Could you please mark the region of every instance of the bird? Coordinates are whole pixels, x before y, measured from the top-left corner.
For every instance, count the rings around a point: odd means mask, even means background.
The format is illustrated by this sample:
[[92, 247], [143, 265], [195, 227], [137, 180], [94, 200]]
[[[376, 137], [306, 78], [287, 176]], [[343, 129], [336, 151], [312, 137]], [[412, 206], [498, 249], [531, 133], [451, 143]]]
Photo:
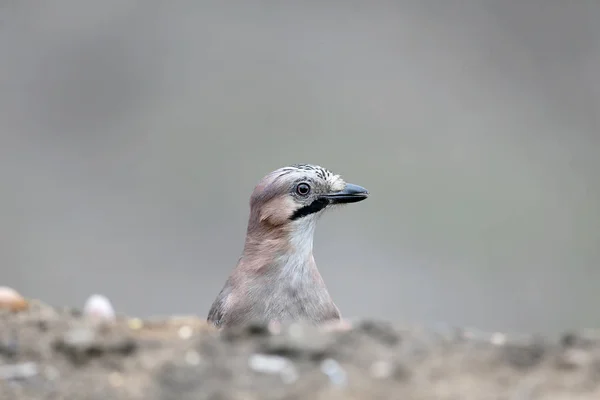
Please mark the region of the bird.
[[313, 254], [313, 239], [317, 221], [325, 211], [342, 205], [363, 201], [369, 196], [368, 190], [360, 186], [346, 182], [342, 177], [318, 165], [308, 164], [294, 164], [274, 170], [263, 177], [255, 187], [250, 197], [250, 212], [242, 255], [209, 309], [207, 322], [218, 329], [255, 323], [264, 324], [283, 324], [303, 321], [315, 325], [341, 321], [340, 310], [333, 301], [315, 262]]

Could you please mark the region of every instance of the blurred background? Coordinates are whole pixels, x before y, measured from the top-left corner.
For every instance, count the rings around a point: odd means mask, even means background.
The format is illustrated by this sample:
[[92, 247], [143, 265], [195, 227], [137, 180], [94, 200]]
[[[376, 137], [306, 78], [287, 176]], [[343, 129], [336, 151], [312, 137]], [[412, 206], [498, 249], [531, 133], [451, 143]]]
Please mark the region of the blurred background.
[[291, 163], [317, 163], [372, 191], [370, 199], [322, 217], [315, 239], [315, 257], [332, 295], [345, 316], [383, 318], [404, 323], [447, 323], [493, 330], [553, 332], [600, 325], [600, 5], [599, 1], [538, 0], [263, 2], [101, 0], [48, 2], [3, 1], [0, 10], [0, 283], [53, 304], [82, 306], [88, 295], [97, 292], [107, 295], [119, 311], [144, 316], [178, 313], [204, 316], [241, 254], [248, 215], [248, 198], [256, 183], [269, 171]]

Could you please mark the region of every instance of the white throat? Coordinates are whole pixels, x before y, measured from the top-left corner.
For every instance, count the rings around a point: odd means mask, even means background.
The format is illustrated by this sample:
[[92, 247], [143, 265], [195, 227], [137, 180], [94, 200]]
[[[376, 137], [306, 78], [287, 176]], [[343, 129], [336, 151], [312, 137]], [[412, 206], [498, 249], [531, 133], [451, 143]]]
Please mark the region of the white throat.
[[292, 222], [293, 226], [290, 238], [291, 251], [281, 256], [279, 260], [282, 269], [282, 273], [289, 276], [293, 280], [300, 278], [311, 270], [314, 264], [313, 253], [313, 241], [318, 214], [312, 214]]
[[313, 241], [317, 220], [317, 214], [312, 214], [298, 220], [292, 222], [293, 228], [291, 232], [290, 243], [294, 251], [293, 252], [300, 255], [310, 256], [312, 254], [313, 246]]

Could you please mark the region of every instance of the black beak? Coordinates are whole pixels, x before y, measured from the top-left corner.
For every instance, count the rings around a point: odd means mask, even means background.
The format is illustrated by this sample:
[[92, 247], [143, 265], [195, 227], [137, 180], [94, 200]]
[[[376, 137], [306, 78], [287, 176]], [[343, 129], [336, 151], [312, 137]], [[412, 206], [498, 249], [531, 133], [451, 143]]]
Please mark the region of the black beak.
[[325, 194], [320, 197], [327, 199], [330, 204], [337, 204], [352, 203], [361, 201], [367, 198], [369, 193], [368, 190], [360, 186], [348, 183], [343, 190], [336, 192]]

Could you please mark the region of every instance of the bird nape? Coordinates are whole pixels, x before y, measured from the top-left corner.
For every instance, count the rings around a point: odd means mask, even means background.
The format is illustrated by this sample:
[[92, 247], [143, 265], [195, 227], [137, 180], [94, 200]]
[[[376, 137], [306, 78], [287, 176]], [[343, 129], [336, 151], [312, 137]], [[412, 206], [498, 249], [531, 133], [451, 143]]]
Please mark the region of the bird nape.
[[245, 242], [242, 256], [213, 303], [208, 314], [208, 322], [220, 328], [251, 323], [267, 324], [272, 322], [285, 323], [305, 321], [316, 325], [341, 319], [340, 311], [333, 301], [317, 268], [313, 255], [313, 240], [317, 219], [327, 209], [343, 204], [358, 202], [367, 198], [369, 194], [365, 188], [345, 182], [341, 177], [322, 167], [308, 164], [297, 164], [278, 169], [266, 175], [255, 188], [250, 198], [250, 211]]

